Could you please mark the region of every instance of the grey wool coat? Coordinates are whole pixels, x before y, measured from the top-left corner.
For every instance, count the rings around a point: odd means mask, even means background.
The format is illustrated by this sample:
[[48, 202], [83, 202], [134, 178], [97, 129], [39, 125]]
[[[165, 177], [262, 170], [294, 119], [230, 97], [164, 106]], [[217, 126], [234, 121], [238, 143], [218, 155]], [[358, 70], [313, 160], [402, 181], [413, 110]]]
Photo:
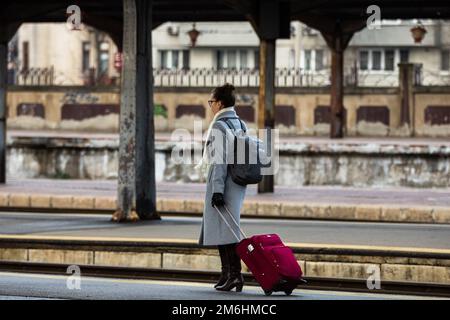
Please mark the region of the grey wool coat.
[[[201, 230], [198, 245], [207, 246], [214, 246], [239, 242], [219, 215], [215, 208], [211, 206], [211, 201], [213, 193], [223, 193], [226, 205], [234, 217], [238, 224], [240, 224], [240, 214], [246, 191], [246, 186], [241, 186], [233, 182], [231, 177], [228, 173], [226, 163], [222, 164], [211, 164], [208, 172]], [[224, 121], [217, 121], [221, 118], [226, 117], [237, 117], [236, 111], [231, 109], [222, 113], [218, 116], [212, 128], [221, 130], [225, 134], [231, 135], [232, 134], [228, 127]], [[240, 239], [242, 239], [238, 228], [231, 219], [225, 209], [221, 206], [221, 212]], [[241, 128], [239, 120], [235, 119], [229, 119], [233, 127], [237, 129]], [[247, 130], [246, 124], [242, 121], [244, 129]]]

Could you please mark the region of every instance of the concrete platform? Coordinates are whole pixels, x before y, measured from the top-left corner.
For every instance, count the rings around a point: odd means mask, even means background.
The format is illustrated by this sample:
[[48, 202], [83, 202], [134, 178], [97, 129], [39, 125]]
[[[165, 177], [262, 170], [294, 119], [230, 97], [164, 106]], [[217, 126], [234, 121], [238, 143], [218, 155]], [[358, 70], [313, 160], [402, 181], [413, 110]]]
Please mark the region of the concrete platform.
[[230, 292], [221, 292], [213, 289], [212, 284], [206, 283], [171, 281], [141, 280], [109, 279], [81, 276], [80, 290], [68, 290], [66, 284], [67, 276], [53, 275], [6, 273], [1, 272], [0, 277], [0, 300], [59, 299], [114, 300], [158, 300], [162, 299], [193, 300], [244, 300], [248, 299], [257, 300], [377, 300], [413, 300], [430, 299], [437, 300], [437, 298], [414, 296], [361, 293], [309, 290], [295, 290], [291, 296], [286, 296], [282, 293], [275, 293], [270, 297], [266, 297], [260, 288], [253, 286], [244, 286], [242, 293]]
[[[302, 219], [393, 222], [450, 224], [450, 189], [421, 189], [390, 187], [379, 188], [325, 187], [313, 186], [293, 188], [276, 186], [274, 194], [257, 194], [255, 185], [248, 189], [242, 213], [245, 217], [274, 217]], [[116, 181], [108, 180], [62, 180], [40, 179], [9, 179], [6, 184], [0, 186], [0, 208], [36, 209], [82, 210], [103, 211], [110, 213], [116, 209]], [[202, 215], [205, 185], [200, 183], [157, 183], [157, 208], [159, 212], [181, 213]]]

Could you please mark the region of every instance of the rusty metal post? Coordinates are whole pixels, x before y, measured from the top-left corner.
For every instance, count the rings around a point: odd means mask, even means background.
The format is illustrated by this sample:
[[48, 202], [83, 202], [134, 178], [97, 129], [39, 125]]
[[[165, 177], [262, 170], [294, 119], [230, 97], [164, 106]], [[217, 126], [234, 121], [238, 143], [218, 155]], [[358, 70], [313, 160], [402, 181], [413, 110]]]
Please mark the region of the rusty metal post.
[[123, 0], [124, 19], [123, 42], [123, 68], [121, 80], [120, 136], [119, 155], [118, 192], [118, 207], [112, 218], [113, 221], [134, 221], [140, 219], [159, 219], [156, 209], [156, 195], [154, 153], [153, 93], [152, 61], [151, 50], [152, 12], [152, 1], [138, 0]]
[[137, 213], [140, 219], [159, 219], [160, 217], [156, 210], [156, 197], [155, 168], [154, 157], [155, 153], [154, 146], [154, 117], [153, 84], [152, 49], [152, 1], [146, 0], [136, 0], [137, 14], [137, 52], [136, 97], [136, 205]]
[[118, 193], [117, 196], [117, 202], [118, 208], [112, 217], [112, 221], [130, 221], [139, 220], [135, 210], [135, 175], [136, 121], [136, 11], [135, 0], [123, 0], [123, 65], [121, 82], [120, 122], [119, 127], [120, 132], [119, 143]]
[[[274, 84], [275, 78], [275, 39], [260, 39], [260, 67], [259, 71], [260, 77], [259, 89], [258, 120], [258, 129], [267, 129], [269, 133], [274, 127], [275, 118], [274, 114], [275, 100], [275, 88]], [[273, 192], [274, 190], [274, 175], [265, 175], [262, 180], [258, 185], [258, 193]], [[267, 135], [268, 145], [272, 145], [274, 142], [271, 133]]]
[[330, 133], [330, 138], [343, 138], [344, 134], [345, 121], [344, 116], [343, 95], [343, 64], [344, 46], [341, 32], [334, 35], [334, 46], [331, 47], [331, 88]]
[[7, 78], [7, 62], [8, 42], [3, 39], [0, 39], [0, 183], [6, 183], [6, 108]]

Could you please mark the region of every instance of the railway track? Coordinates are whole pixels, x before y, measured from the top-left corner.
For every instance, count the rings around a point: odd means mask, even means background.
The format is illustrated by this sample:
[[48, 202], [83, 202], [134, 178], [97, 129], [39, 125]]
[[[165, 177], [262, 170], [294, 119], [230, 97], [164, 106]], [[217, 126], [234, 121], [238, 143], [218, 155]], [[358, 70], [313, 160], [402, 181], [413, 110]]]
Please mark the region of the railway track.
[[[382, 281], [380, 289], [369, 290], [365, 280], [355, 279], [345, 279], [313, 277], [305, 277], [307, 284], [298, 286], [296, 289], [309, 290], [339, 291], [384, 294], [395, 294], [450, 298], [450, 285], [434, 283], [424, 283], [404, 282]], [[215, 282], [219, 276], [219, 272], [196, 270], [164, 269], [150, 268], [119, 267], [91, 265], [80, 265], [81, 272], [83, 276], [110, 278], [158, 280], [169, 280], [211, 283]], [[4, 261], [0, 261], [0, 272], [6, 272], [27, 273], [61, 275], [68, 275], [67, 270], [69, 265], [65, 264], [25, 262]], [[244, 273], [245, 285], [258, 286], [252, 275], [248, 273]]]

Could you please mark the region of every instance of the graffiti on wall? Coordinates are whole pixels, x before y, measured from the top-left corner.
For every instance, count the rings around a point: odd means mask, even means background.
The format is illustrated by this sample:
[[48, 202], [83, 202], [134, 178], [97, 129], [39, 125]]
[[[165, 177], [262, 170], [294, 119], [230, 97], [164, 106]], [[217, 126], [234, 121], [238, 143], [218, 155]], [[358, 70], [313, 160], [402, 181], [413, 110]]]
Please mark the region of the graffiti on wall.
[[70, 91], [65, 94], [61, 100], [62, 104], [75, 104], [90, 103], [94, 103], [98, 102], [99, 98], [99, 97], [88, 92]]

